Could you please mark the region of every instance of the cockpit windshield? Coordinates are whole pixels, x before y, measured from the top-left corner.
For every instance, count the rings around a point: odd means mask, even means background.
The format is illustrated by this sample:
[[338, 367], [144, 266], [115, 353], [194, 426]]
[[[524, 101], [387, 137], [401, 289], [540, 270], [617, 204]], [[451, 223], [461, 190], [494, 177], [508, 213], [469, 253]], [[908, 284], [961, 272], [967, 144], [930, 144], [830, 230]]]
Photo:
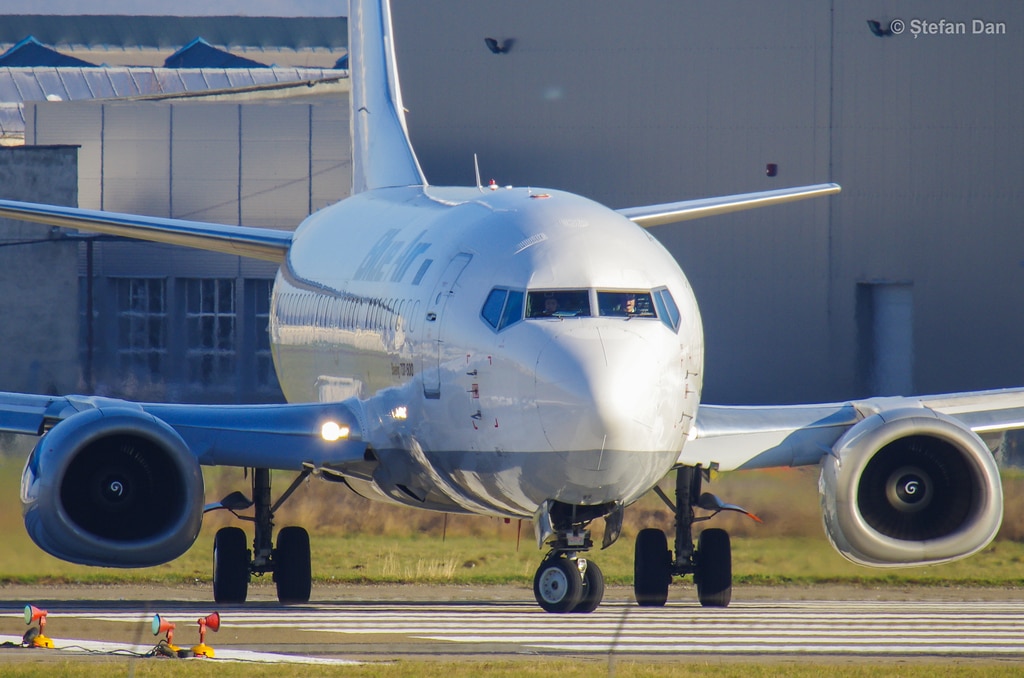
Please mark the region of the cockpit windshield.
[[528, 292], [526, 318], [559, 317], [578, 317], [591, 316], [589, 293], [588, 290], [555, 290], [551, 291], [536, 291]]
[[618, 291], [597, 291], [599, 314], [600, 316], [627, 317], [638, 317], [657, 318], [650, 292]]
[[538, 290], [525, 292], [503, 288], [493, 288], [481, 308], [481, 316], [492, 328], [499, 331], [524, 319], [557, 318], [608, 317], [657, 319], [674, 331], [678, 331], [680, 324], [680, 312], [667, 288], [661, 287], [650, 291], [640, 290], [604, 290], [584, 289]]

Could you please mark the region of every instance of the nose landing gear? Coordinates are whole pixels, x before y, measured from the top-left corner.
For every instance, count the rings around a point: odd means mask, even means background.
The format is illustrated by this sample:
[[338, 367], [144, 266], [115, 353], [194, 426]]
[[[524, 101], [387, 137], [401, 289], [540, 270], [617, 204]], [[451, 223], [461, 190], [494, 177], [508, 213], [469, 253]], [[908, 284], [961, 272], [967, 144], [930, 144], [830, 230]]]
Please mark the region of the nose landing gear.
[[534, 591], [537, 602], [546, 611], [552, 613], [589, 613], [595, 611], [603, 598], [604, 590], [604, 578], [602, 572], [596, 563], [579, 557], [574, 553], [560, 553], [553, 551], [541, 562], [534, 579]]
[[604, 516], [607, 523], [603, 548], [611, 545], [618, 536], [622, 518], [622, 506], [613, 504], [588, 507], [569, 506], [564, 504], [545, 504], [542, 520], [551, 524], [550, 538], [547, 542], [551, 549], [541, 562], [534, 577], [534, 593], [539, 606], [549, 613], [590, 613], [597, 609], [603, 598], [605, 586], [603, 573], [596, 563], [581, 556], [594, 546], [587, 525], [596, 517]]

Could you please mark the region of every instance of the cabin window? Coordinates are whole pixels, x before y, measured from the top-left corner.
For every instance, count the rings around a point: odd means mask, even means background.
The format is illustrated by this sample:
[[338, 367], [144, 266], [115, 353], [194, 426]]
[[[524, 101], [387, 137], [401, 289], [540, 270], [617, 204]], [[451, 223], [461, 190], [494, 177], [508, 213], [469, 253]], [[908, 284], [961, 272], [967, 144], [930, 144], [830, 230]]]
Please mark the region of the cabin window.
[[644, 291], [597, 291], [599, 312], [600, 316], [623, 317], [638, 317], [653, 318], [657, 317], [651, 293]]
[[557, 317], [559, 318], [591, 316], [589, 294], [588, 290], [550, 290], [528, 292], [527, 301], [526, 317], [531, 318]]
[[512, 324], [522, 319], [522, 312], [524, 295], [522, 291], [495, 288], [489, 294], [481, 310], [481, 315], [490, 326], [499, 331]]

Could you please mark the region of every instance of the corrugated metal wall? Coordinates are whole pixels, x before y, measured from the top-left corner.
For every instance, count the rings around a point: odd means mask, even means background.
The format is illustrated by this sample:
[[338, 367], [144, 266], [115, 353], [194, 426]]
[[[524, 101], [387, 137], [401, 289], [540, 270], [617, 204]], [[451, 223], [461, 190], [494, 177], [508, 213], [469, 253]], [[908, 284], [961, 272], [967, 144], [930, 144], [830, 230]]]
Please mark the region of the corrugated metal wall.
[[[411, 132], [429, 180], [439, 183], [472, 181], [472, 154], [478, 152], [483, 173], [503, 183], [565, 188], [620, 207], [829, 181], [830, 12], [827, 4], [811, 1], [782, 4], [741, 1], [707, 3], [583, 1], [453, 2], [445, 20], [430, 17], [431, 9], [400, 0], [395, 3], [396, 42]], [[654, 229], [691, 277], [704, 315], [707, 338], [707, 395], [715, 401], [769, 402], [818, 396], [828, 391], [833, 379], [828, 343], [828, 203], [818, 202]], [[485, 37], [516, 40], [508, 54], [492, 55], [483, 44]], [[766, 164], [778, 164], [778, 177], [766, 177]]]
[[[909, 284], [913, 292], [913, 389], [919, 392], [1024, 385], [1024, 364], [1016, 349], [1024, 329], [1024, 230], [1018, 225], [1024, 208], [1024, 91], [1014, 73], [1024, 62], [1024, 5], [1001, 2], [874, 1], [765, 3], [736, 0], [715, 3], [595, 0], [550, 3], [539, 0], [452, 0], [444, 13], [410, 0], [394, 0], [396, 42], [410, 128], [428, 179], [436, 183], [472, 181], [472, 153], [479, 153], [482, 172], [502, 183], [564, 187], [617, 207], [836, 180], [845, 188], [839, 197], [655, 229], [689, 275], [702, 305], [708, 344], [705, 399], [714, 402], [786, 402], [841, 399], [870, 393], [859, 337], [871, 332], [858, 326], [857, 291], [861, 283]], [[971, 21], [977, 18], [1006, 25], [1002, 35], [911, 36], [911, 20]], [[877, 37], [869, 30], [868, 19], [887, 23], [901, 16], [909, 29], [901, 36]], [[515, 41], [507, 54], [491, 54], [483, 38]], [[765, 164], [778, 163], [778, 177], [765, 177]]]
[[[81, 143], [79, 201], [81, 207], [262, 227], [293, 229], [310, 213], [347, 195], [352, 184], [347, 101], [329, 100], [321, 104], [273, 103], [48, 102], [30, 105], [29, 143]], [[171, 246], [114, 239], [94, 242], [91, 270], [83, 247], [78, 260], [78, 276], [92, 276], [93, 332], [81, 336], [83, 356], [92, 355], [92, 366], [83, 369], [93, 380], [84, 388], [123, 397], [196, 401], [270, 401], [282, 399], [275, 381], [258, 378], [268, 357], [254, 354], [266, 334], [266, 319], [258, 317], [260, 304], [268, 305], [269, 285], [260, 281], [273, 277], [277, 267], [271, 263]], [[216, 278], [231, 288], [233, 301], [222, 321], [230, 330], [230, 347], [217, 343], [232, 379], [212, 381], [196, 375], [197, 353], [212, 352], [188, 324], [186, 294], [196, 280]], [[167, 318], [154, 320], [151, 340], [157, 351], [149, 369], [126, 374], [126, 311], [123, 296], [125, 279], [159, 280], [155, 306]]]
[[321, 103], [288, 103], [44, 102], [29, 105], [26, 144], [80, 143], [80, 203], [81, 207], [275, 228], [294, 228], [310, 213], [348, 194], [351, 184], [347, 97], [340, 101], [332, 98]]

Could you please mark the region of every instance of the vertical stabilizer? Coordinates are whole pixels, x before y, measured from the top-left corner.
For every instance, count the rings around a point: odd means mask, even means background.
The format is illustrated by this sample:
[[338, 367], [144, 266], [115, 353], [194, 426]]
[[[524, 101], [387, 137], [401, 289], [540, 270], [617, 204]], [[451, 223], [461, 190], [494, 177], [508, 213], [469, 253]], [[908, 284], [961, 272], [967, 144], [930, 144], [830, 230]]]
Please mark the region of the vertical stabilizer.
[[349, 25], [349, 61], [351, 84], [351, 132], [353, 148], [353, 194], [378, 188], [426, 184], [423, 174], [408, 137], [395, 58], [389, 0], [350, 0]]

